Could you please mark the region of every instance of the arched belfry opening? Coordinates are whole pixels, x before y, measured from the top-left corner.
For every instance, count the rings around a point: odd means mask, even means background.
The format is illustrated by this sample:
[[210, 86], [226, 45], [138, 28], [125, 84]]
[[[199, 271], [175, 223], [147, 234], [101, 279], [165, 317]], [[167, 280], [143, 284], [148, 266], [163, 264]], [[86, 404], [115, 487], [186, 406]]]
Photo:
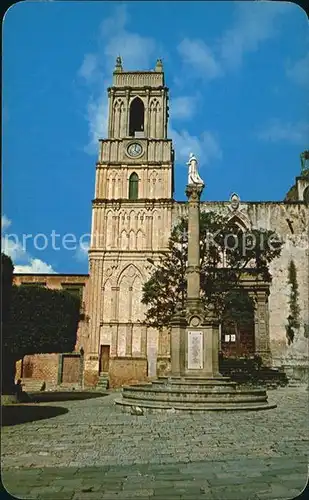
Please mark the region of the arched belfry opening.
[[137, 200], [138, 198], [138, 184], [139, 180], [138, 175], [134, 172], [130, 175], [129, 180], [129, 199], [132, 200]]
[[303, 195], [303, 199], [306, 205], [309, 205], [309, 186], [307, 186], [304, 190]]
[[140, 134], [141, 136], [144, 131], [144, 103], [139, 97], [135, 97], [130, 106], [129, 125], [129, 136], [136, 137]]

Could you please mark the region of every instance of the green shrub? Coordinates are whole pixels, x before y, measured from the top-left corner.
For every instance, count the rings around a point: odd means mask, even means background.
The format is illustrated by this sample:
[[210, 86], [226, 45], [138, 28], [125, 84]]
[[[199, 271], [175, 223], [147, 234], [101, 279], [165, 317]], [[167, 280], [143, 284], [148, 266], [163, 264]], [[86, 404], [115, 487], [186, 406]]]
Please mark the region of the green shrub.
[[23, 287], [13, 286], [11, 299], [10, 318], [3, 334], [3, 348], [8, 352], [20, 358], [27, 354], [47, 353], [56, 352], [69, 352], [74, 350], [79, 319], [80, 301], [78, 298], [65, 291], [56, 290], [40, 287]]

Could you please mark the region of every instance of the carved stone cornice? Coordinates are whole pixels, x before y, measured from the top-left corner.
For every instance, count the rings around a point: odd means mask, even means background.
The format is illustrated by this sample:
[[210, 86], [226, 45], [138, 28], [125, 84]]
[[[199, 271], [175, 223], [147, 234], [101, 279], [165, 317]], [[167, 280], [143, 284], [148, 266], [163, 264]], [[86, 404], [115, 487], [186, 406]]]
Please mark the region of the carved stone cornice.
[[92, 206], [112, 206], [113, 204], [130, 205], [128, 206], [139, 205], [144, 205], [147, 209], [147, 206], [155, 207], [156, 206], [166, 206], [172, 208], [175, 202], [169, 198], [141, 198], [136, 200], [132, 200], [125, 198], [115, 198], [111, 199], [105, 198], [96, 198], [92, 200]]
[[190, 184], [186, 186], [186, 190], [185, 191], [188, 198], [189, 204], [190, 202], [191, 201], [199, 201], [204, 187], [203, 185], [195, 184]]
[[200, 273], [200, 266], [195, 266], [189, 265], [186, 269], [186, 274], [199, 273]]

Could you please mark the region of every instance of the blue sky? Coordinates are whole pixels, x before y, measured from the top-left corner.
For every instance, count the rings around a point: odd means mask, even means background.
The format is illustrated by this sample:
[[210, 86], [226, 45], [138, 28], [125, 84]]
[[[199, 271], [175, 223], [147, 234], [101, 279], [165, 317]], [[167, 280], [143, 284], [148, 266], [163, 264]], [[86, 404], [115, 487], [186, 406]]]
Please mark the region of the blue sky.
[[[308, 92], [309, 88], [309, 49], [308, 22], [305, 12], [295, 4], [280, 2], [105, 2], [36, 2], [24, 1], [11, 7], [5, 17], [3, 32], [3, 177], [2, 235], [14, 234], [15, 243], [6, 241], [6, 249], [11, 255], [18, 271], [76, 273], [88, 271], [87, 254], [82, 250], [53, 250], [50, 244], [40, 252], [29, 237], [26, 247], [22, 243], [22, 234], [74, 234], [77, 238], [90, 232], [92, 199], [94, 194], [95, 166], [98, 152], [97, 138], [106, 136], [107, 101], [106, 88], [110, 85], [116, 56], [122, 55], [124, 69], [153, 69], [157, 58], [163, 58], [167, 86], [170, 90], [170, 119], [169, 136], [173, 139], [176, 152], [175, 179], [175, 198], [183, 201], [187, 173], [186, 160], [191, 150], [198, 156], [201, 174], [206, 183], [203, 198], [210, 200], [227, 200], [235, 190], [243, 201], [282, 200], [300, 169], [299, 155], [309, 144]], [[39, 246], [45, 246], [42, 237], [36, 241]]]

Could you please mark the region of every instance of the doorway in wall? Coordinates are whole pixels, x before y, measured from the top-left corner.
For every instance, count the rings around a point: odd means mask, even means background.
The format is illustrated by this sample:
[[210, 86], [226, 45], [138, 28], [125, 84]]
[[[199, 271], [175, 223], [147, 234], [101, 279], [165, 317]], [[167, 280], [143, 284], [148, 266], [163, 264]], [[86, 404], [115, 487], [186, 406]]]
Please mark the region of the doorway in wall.
[[108, 373], [109, 371], [110, 350], [110, 345], [101, 345], [100, 348], [100, 358], [99, 367], [100, 373]]

